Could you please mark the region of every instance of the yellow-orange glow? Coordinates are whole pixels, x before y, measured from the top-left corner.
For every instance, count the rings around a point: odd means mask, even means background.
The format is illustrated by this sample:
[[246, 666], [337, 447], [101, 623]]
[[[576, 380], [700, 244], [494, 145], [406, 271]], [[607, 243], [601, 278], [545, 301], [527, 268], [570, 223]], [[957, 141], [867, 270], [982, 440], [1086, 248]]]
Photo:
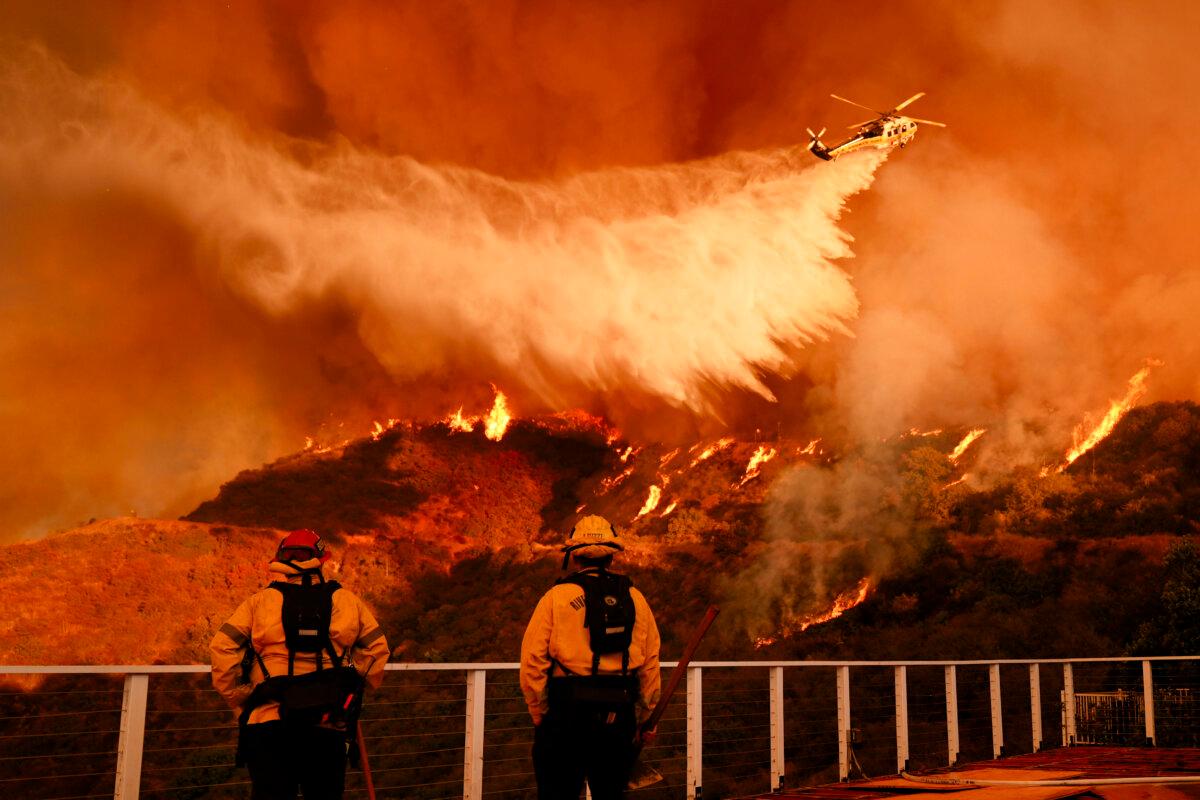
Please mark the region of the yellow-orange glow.
[[658, 505], [661, 499], [662, 491], [660, 487], [656, 485], [651, 485], [648, 496], [642, 508], [637, 515], [637, 519], [653, 511]]
[[942, 429], [932, 429], [927, 431], [923, 431], [914, 427], [904, 434], [905, 437], [927, 437], [939, 435], [943, 432]]
[[1161, 366], [1161, 361], [1152, 360], [1130, 378], [1125, 395], [1120, 399], [1111, 401], [1110, 407], [1101, 421], [1085, 434], [1083, 424], [1075, 428], [1075, 443], [1065, 456], [1065, 461], [1056, 469], [1060, 473], [1081, 456], [1094, 447], [1110, 434], [1120, 420], [1147, 392], [1145, 382], [1151, 369], [1156, 366]]
[[677, 456], [680, 450], [676, 448], [660, 458], [659, 466], [660, 468], [665, 466]]
[[777, 636], [758, 637], [754, 641], [755, 648], [759, 649], [774, 643], [781, 636], [787, 636], [804, 631], [811, 627], [833, 620], [865, 601], [872, 587], [869, 578], [863, 578], [854, 589], [846, 591], [836, 598], [831, 608], [824, 612], [813, 614], [797, 619], [785, 619]]
[[974, 428], [967, 433], [950, 454], [949, 458], [952, 463], [957, 463], [958, 459], [962, 456], [972, 443], [986, 433], [986, 429], [980, 428]]
[[484, 417], [485, 429], [485, 436], [492, 441], [501, 441], [511, 421], [511, 416], [507, 404], [507, 398], [502, 391], [496, 390], [495, 400], [489, 413]]
[[964, 473], [961, 477], [946, 484], [941, 488], [945, 489], [962, 483], [970, 477], [970, 473]]
[[606, 494], [613, 488], [617, 486], [630, 476], [634, 471], [634, 467], [629, 467], [618, 475], [614, 477], [605, 478], [600, 482], [598, 495], [602, 495]]
[[462, 432], [469, 433], [473, 431], [476, 418], [472, 417], [463, 417], [462, 408], [460, 405], [459, 409], [449, 416], [444, 420], [451, 430], [456, 430]]
[[777, 454], [776, 450], [763, 445], [758, 447], [752, 456], [748, 464], [743, 477], [738, 485], [741, 486], [759, 475], [761, 466], [774, 458]]
[[719, 451], [728, 447], [734, 443], [733, 437], [724, 437], [706, 447], [699, 455], [694, 458], [689, 467], [693, 467], [713, 456]]
[[636, 455], [642, 448], [634, 448], [633, 446], [629, 446], [619, 455], [619, 460], [623, 463], [627, 463], [630, 458]]
[[813, 455], [817, 453], [817, 447], [820, 442], [820, 438], [817, 438], [810, 441], [806, 447], [797, 451], [797, 454], [802, 455]]
[[304, 449], [309, 450], [313, 449], [315, 445], [315, 440], [310, 436], [305, 436], [305, 442]]

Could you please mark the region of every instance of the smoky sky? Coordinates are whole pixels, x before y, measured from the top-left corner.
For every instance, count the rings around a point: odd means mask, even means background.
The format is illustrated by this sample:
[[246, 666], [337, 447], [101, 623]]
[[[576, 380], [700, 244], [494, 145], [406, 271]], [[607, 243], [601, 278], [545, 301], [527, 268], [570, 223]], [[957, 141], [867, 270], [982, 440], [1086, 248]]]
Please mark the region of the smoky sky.
[[[895, 3], [870, 10], [803, 3], [434, 3], [15, 3], [1, 24], [0, 204], [0, 538], [23, 536], [113, 513], [180, 514], [237, 471], [299, 448], [305, 435], [364, 431], [372, 418], [437, 415], [461, 404], [486, 405], [491, 381], [511, 392], [518, 412], [581, 406], [609, 415], [634, 437], [676, 438], [763, 426], [857, 443], [913, 426], [988, 425], [982, 464], [1036, 459], [1065, 444], [1082, 416], [1099, 412], [1148, 357], [1164, 361], [1151, 377], [1149, 399], [1195, 398], [1198, 384], [1195, 152], [1197, 63], [1189, 39], [1200, 13], [1186, 3]], [[829, 127], [828, 139], [866, 114], [828, 98], [831, 91], [883, 109], [919, 90], [928, 92], [911, 113], [948, 123], [881, 163], [807, 164], [805, 127]]]

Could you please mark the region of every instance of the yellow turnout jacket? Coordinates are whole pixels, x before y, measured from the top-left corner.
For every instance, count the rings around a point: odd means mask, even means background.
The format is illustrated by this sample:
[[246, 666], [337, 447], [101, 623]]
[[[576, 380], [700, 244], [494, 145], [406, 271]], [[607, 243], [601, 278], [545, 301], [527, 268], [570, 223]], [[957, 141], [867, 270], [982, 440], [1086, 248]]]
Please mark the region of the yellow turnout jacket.
[[[288, 675], [288, 653], [282, 618], [283, 595], [278, 591], [265, 587], [242, 603], [227, 622], [223, 624], [211, 643], [213, 685], [230, 706], [239, 711], [254, 687], [265, 679], [259, 661], [254, 658], [248, 682], [242, 680], [242, 661], [251, 645], [261, 658], [271, 676]], [[382, 681], [389, 651], [383, 632], [371, 612], [359, 598], [347, 589], [341, 588], [333, 593], [330, 639], [338, 654], [349, 653], [351, 662], [366, 678], [368, 685], [377, 688]], [[251, 711], [248, 723], [255, 724], [279, 719], [278, 703], [268, 702]], [[279, 562], [272, 562], [270, 566], [274, 579], [298, 584], [302, 581], [296, 569]], [[304, 674], [316, 670], [316, 653], [296, 653], [293, 674]], [[311, 568], [320, 563], [315, 560], [297, 565], [303, 568]], [[329, 654], [323, 653], [322, 664], [329, 667]]]
[[[556, 677], [567, 674], [591, 675], [593, 659], [588, 630], [584, 627], [585, 613], [584, 590], [576, 584], [563, 583], [553, 587], [541, 598], [532, 615], [522, 641], [520, 685], [534, 724], [539, 725], [548, 708], [548, 682], [552, 668]], [[635, 608], [635, 623], [629, 651], [629, 671], [637, 673], [640, 689], [636, 707], [639, 723], [647, 718], [660, 697], [661, 683], [659, 662], [660, 636], [649, 605], [640, 591], [635, 587], [630, 590]], [[621, 674], [622, 653], [610, 653], [600, 656], [599, 674]], [[596, 567], [579, 571], [584, 575], [596, 572]]]

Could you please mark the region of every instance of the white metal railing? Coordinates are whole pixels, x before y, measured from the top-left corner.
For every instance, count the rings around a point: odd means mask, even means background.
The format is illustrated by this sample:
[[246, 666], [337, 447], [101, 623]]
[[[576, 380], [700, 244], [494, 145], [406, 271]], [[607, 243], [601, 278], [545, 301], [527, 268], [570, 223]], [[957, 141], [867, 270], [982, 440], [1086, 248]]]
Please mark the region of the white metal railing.
[[[809, 778], [849, 780], [861, 746], [862, 730], [855, 725], [869, 725], [876, 733], [887, 728], [887, 749], [895, 758], [885, 768], [899, 772], [908, 768], [917, 748], [929, 765], [957, 763], [964, 752], [964, 734], [979, 739], [985, 730], [989, 747], [976, 746], [974, 758], [1000, 757], [1007, 754], [1006, 731], [1024, 741], [1024, 730], [1029, 733], [1027, 750], [1036, 751], [1046, 746], [1042, 679], [1062, 680], [1057, 702], [1063, 746], [1083, 742], [1078, 726], [1095, 714], [1097, 692], [1076, 692], [1079, 669], [1109, 676], [1099, 682], [1099, 688], [1116, 688], [1125, 706], [1137, 701], [1137, 714], [1131, 714], [1148, 744], [1157, 743], [1155, 703], [1163, 703], [1164, 691], [1155, 692], [1154, 667], [1164, 670], [1180, 662], [1200, 662], [1200, 657], [964, 661], [830, 662], [803, 661], [697, 662], [688, 667], [685, 695], [680, 701], [683, 744], [663, 745], [664, 758], [673, 754], [684, 763], [680, 785], [666, 787], [689, 798], [700, 797], [705, 777], [720, 771], [721, 765], [705, 768], [705, 732], [713, 736], [710, 743], [739, 743], [737, 736], [717, 739], [714, 734], [765, 729], [762, 752], [750, 752], [751, 761], [733, 765], [752, 768], [749, 775], [763, 778], [765, 790], [780, 791], [788, 781], [788, 765], [800, 761], [789, 741], [827, 743], [837, 751], [828, 753], [828, 767], [822, 772], [823, 754], [816, 757], [817, 767], [803, 770]], [[463, 663], [431, 664], [388, 664], [388, 675], [443, 674], [452, 680], [408, 686], [408, 699], [389, 701], [386, 696], [373, 702], [380, 708], [430, 703], [433, 715], [377, 716], [381, 721], [416, 722], [418, 731], [426, 731], [432, 720], [441, 719], [438, 703], [462, 703], [462, 732], [403, 732], [377, 738], [386, 740], [419, 737], [461, 737], [462, 745], [413, 751], [416, 755], [462, 751], [461, 778], [457, 777], [458, 765], [446, 766], [450, 779], [395, 785], [389, 788], [411, 791], [413, 787], [426, 787], [426, 793], [438, 791], [437, 786], [461, 787], [461, 796], [470, 800], [483, 800], [485, 795], [526, 792], [532, 784], [530, 773], [485, 772], [485, 764], [524, 763], [527, 755], [488, 758], [487, 749], [523, 747], [528, 740], [489, 742], [486, 735], [499, 732], [515, 737], [529, 723], [515, 685], [516, 663]], [[143, 788], [143, 761], [151, 684], [173, 675], [203, 678], [207, 665], [168, 665], [164, 666], [0, 666], [0, 677], [19, 675], [64, 676], [124, 676], [111, 796], [120, 800], [138, 800], [141, 794], [161, 793], [167, 790]], [[793, 691], [789, 701], [787, 678], [813, 677], [812, 670], [832, 671], [830, 684], [824, 684], [834, 695], [832, 731], [803, 728], [821, 713], [811, 713], [820, 701]], [[967, 672], [976, 679], [973, 694], [983, 691], [983, 669], [986, 673], [986, 701], [970, 707], [966, 717], [975, 726], [986, 715], [988, 728], [964, 732], [960, 690]], [[876, 678], [872, 690], [876, 698], [889, 687], [892, 695], [886, 707], [877, 704], [858, 710], [852, 708], [853, 674]], [[1175, 712], [1180, 724], [1200, 729], [1200, 721], [1192, 717], [1193, 687], [1171, 689], [1171, 708], [1182, 708], [1180, 697], [1188, 702], [1186, 714]], [[505, 676], [507, 711], [489, 712], [489, 676]], [[421, 699], [421, 686], [437, 686], [445, 697], [454, 695], [455, 672], [466, 678], [456, 701]], [[942, 697], [935, 691], [920, 693], [913, 684], [917, 670], [930, 681], [939, 672]], [[221, 767], [232, 773], [232, 762], [212, 764], [154, 767], [154, 772]], [[236, 733], [229, 724], [176, 729], [215, 731], [214, 737], [231, 739]], [[20, 782], [39, 778], [0, 778], [0, 790], [10, 782], [23, 787], [21, 796], [44, 797]], [[389, 767], [385, 760], [376, 765], [373, 752], [373, 766], [383, 774], [430, 768], [426, 766]], [[149, 712], [157, 714], [219, 714], [218, 707]], [[506, 783], [526, 782], [513, 788], [487, 792], [485, 782], [507, 777]], [[709, 698], [704, 687], [707, 676], [736, 676], [737, 683], [710, 682]], [[765, 695], [765, 711], [753, 711], [754, 704], [764, 701], [739, 699], [738, 693], [745, 697]], [[706, 724], [706, 699], [722, 705]], [[242, 781], [228, 781], [186, 788], [228, 787], [241, 785]], [[740, 725], [759, 712], [766, 716], [766, 723]], [[944, 738], [940, 748], [935, 745], [944, 709]], [[1013, 702], [1017, 690], [1028, 693], [1028, 704]], [[913, 733], [917, 729], [934, 732], [914, 742]], [[1010, 702], [1006, 703], [1002, 668], [1007, 676]], [[745, 742], [758, 742], [761, 734], [746, 735]], [[799, 706], [799, 715], [786, 713], [792, 706]], [[396, 753], [382, 758], [399, 758], [411, 753]], [[77, 797], [108, 797], [107, 792]], [[28, 758], [71, 756], [66, 753]], [[512, 719], [512, 724], [496, 724], [501, 719]], [[230, 747], [219, 742], [206, 748]], [[188, 748], [159, 748], [153, 752]], [[21, 717], [0, 715], [10, 721]], [[202, 692], [197, 688], [178, 691]], [[1020, 715], [1020, 726], [1012, 721]], [[1200, 731], [1189, 728], [1193, 737]], [[1008, 708], [1009, 725], [1004, 724]]]

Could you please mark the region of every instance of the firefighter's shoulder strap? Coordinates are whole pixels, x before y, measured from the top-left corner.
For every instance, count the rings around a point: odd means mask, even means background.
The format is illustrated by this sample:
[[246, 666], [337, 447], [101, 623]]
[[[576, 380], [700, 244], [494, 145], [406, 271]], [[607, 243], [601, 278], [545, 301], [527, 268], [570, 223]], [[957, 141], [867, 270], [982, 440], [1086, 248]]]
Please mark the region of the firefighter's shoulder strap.
[[633, 584], [627, 576], [600, 569], [594, 572], [590, 571], [578, 572], [558, 580], [556, 584], [572, 584], [580, 586], [584, 590], [585, 612], [585, 625], [589, 633], [589, 642], [592, 653], [592, 675], [598, 674], [601, 655], [618, 652], [622, 654], [622, 675], [628, 674], [629, 654], [636, 614], [631, 592]]
[[306, 574], [304, 583], [271, 582], [269, 588], [279, 591], [283, 598], [282, 619], [288, 653], [288, 676], [294, 675], [295, 656], [297, 652], [315, 653], [315, 666], [318, 671], [323, 668], [323, 653], [327, 652], [334, 667], [341, 667], [344, 654], [338, 654], [329, 635], [329, 630], [332, 619], [332, 602], [334, 593], [342, 586], [336, 581], [312, 583], [310, 575]]

